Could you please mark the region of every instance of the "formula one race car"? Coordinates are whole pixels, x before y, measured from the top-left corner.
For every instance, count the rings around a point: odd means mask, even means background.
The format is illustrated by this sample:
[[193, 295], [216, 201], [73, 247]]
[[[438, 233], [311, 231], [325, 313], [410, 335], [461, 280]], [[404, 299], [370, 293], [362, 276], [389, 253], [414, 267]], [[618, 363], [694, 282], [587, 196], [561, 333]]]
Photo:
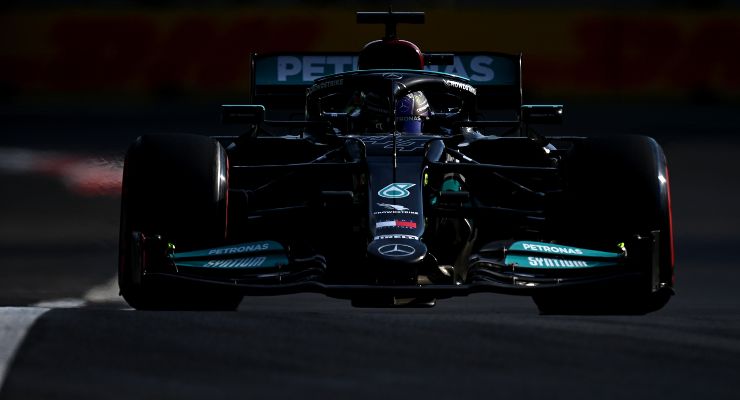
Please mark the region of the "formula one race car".
[[[388, 13], [357, 13], [358, 22], [386, 24], [385, 38], [367, 44], [358, 56], [343, 53], [252, 55], [252, 102], [259, 105], [223, 105], [223, 122], [245, 124], [246, 133], [237, 137], [211, 137], [192, 135], [148, 135], [139, 137], [126, 154], [122, 198], [119, 281], [122, 296], [135, 309], [236, 309], [244, 295], [268, 295], [310, 292], [351, 300], [355, 306], [431, 306], [439, 299], [484, 292], [531, 296], [542, 313], [646, 313], [662, 308], [673, 294], [674, 266], [669, 179], [665, 156], [657, 142], [645, 136], [585, 137], [547, 137], [534, 132], [529, 125], [562, 121], [562, 105], [521, 105], [521, 56], [499, 53], [423, 54], [415, 44], [396, 38], [396, 23], [423, 23], [424, 13]], [[286, 120], [266, 120], [266, 109]]]

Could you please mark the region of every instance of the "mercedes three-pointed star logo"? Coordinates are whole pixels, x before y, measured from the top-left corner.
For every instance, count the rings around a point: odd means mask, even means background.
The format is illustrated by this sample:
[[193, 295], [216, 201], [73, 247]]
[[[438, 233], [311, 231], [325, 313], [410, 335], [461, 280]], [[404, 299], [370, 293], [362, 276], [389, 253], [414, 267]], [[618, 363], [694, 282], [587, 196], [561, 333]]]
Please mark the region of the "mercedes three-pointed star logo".
[[401, 257], [413, 255], [416, 251], [416, 249], [410, 245], [393, 243], [381, 246], [378, 248], [378, 252], [382, 255], [392, 257]]
[[385, 79], [394, 80], [398, 80], [403, 78], [404, 77], [400, 74], [396, 73], [385, 73], [381, 76]]

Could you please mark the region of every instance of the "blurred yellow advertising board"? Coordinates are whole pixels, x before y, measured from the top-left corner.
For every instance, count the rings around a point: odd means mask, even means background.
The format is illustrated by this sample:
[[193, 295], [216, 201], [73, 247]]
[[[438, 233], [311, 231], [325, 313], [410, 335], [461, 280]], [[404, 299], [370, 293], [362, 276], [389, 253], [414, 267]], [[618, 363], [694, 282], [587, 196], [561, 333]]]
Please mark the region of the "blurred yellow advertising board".
[[[356, 25], [351, 10], [246, 8], [226, 9], [123, 9], [58, 10], [46, 12], [14, 11], [0, 15], [0, 91], [13, 94], [102, 93], [146, 96], [168, 91], [190, 95], [249, 91], [250, 52], [358, 51], [365, 42], [382, 36], [381, 26]], [[524, 54], [524, 88], [540, 94], [602, 96], [627, 95], [689, 96], [702, 91], [735, 98], [740, 91], [740, 52], [736, 51], [736, 43], [740, 43], [740, 13], [679, 11], [673, 12], [608, 12], [596, 10], [491, 10], [459, 11], [447, 9], [428, 9], [426, 26], [400, 26], [400, 35], [416, 42], [426, 51], [500, 51]]]

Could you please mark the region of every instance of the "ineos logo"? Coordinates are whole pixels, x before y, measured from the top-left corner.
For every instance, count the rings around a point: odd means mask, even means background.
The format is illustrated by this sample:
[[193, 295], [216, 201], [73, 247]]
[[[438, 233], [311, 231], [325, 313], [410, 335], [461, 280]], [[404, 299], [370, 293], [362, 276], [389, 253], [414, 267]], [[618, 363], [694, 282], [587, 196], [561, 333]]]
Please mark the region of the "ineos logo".
[[378, 248], [378, 252], [382, 255], [392, 257], [400, 257], [413, 255], [416, 251], [416, 249], [410, 245], [400, 244], [388, 244], [382, 246]]
[[385, 198], [403, 198], [408, 197], [411, 193], [407, 190], [417, 184], [411, 183], [391, 183], [379, 191], [378, 195]]

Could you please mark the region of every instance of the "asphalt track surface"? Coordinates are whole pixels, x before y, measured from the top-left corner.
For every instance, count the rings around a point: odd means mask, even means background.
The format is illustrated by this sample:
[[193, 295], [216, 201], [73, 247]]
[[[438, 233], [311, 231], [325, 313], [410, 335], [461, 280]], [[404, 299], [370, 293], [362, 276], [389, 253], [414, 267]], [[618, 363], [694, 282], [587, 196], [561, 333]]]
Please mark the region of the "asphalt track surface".
[[[353, 309], [347, 302], [315, 295], [245, 298], [238, 312], [133, 312], [117, 296], [114, 282], [119, 199], [106, 191], [82, 190], [56, 168], [29, 171], [15, 164], [0, 171], [0, 399], [261, 398], [512, 398], [623, 398], [736, 399], [740, 388], [740, 270], [737, 259], [740, 246], [740, 184], [735, 174], [740, 141], [727, 137], [662, 140], [670, 162], [677, 243], [678, 293], [663, 310], [644, 316], [540, 316], [529, 298], [482, 294], [441, 301], [432, 309]], [[115, 165], [123, 150], [116, 140], [107, 146], [65, 148], [66, 160], [96, 157]], [[43, 146], [14, 142], [4, 145], [16, 153]]]

